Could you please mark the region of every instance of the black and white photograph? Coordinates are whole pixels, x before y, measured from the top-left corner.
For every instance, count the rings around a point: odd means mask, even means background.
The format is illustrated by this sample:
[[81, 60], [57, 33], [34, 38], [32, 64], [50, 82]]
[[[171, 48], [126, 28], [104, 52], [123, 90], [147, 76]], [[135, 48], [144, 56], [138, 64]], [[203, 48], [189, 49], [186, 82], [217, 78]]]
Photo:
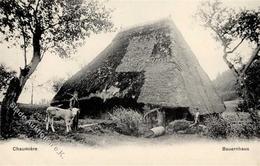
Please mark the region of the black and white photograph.
[[0, 0], [0, 165], [136, 165], [233, 165], [260, 166], [260, 0], [254, 0]]

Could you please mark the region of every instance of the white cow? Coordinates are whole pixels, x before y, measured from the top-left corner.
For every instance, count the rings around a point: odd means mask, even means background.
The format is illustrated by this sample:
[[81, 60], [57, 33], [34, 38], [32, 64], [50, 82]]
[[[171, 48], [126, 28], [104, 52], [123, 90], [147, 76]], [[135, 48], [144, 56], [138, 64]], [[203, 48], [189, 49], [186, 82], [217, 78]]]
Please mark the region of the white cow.
[[64, 119], [66, 127], [66, 132], [72, 131], [71, 130], [71, 125], [75, 116], [81, 111], [77, 108], [68, 109], [64, 109], [56, 107], [51, 106], [46, 109], [47, 119], [46, 125], [46, 129], [47, 131], [49, 127], [49, 123], [51, 123], [51, 128], [54, 133], [55, 131], [53, 124], [54, 118], [60, 118]]

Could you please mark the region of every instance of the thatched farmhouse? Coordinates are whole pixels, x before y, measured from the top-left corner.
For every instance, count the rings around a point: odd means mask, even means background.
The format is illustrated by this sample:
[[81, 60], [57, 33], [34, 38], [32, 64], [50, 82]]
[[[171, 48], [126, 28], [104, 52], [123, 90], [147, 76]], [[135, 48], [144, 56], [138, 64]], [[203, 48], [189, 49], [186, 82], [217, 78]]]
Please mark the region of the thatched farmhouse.
[[196, 58], [179, 31], [171, 20], [167, 19], [151, 24], [132, 28], [119, 33], [107, 48], [102, 52], [90, 63], [64, 83], [64, 84], [54, 98], [52, 102], [53, 105], [62, 104], [67, 105], [72, 93], [77, 90], [79, 97], [81, 110], [82, 114], [95, 115], [97, 116], [115, 106], [132, 107], [142, 110], [146, 104], [151, 109], [157, 107], [164, 110], [168, 117], [180, 116], [184, 113], [194, 114], [196, 112], [200, 112], [200, 114], [205, 114], [218, 113], [224, 111], [224, 105], [220, 98], [216, 93], [207, 74], [204, 72]]

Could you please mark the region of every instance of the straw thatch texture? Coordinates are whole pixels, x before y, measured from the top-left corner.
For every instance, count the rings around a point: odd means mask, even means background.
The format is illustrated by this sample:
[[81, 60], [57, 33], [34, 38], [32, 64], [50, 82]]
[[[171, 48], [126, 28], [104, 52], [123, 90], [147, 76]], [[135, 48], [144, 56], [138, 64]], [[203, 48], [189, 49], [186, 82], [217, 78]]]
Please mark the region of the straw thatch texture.
[[141, 103], [169, 107], [189, 107], [192, 114], [198, 111], [202, 114], [224, 111], [224, 106], [221, 100], [216, 93], [206, 73], [204, 72], [199, 63], [173, 22], [167, 19], [153, 24], [133, 28], [119, 33], [108, 47], [90, 63], [66, 82], [54, 98], [52, 102], [59, 102], [63, 100], [68, 100], [70, 96], [68, 94], [76, 90], [79, 92], [79, 96], [82, 100], [87, 99], [94, 94], [98, 94], [104, 92], [111, 87], [116, 87], [120, 89], [118, 94], [113, 97], [124, 99], [134, 99], [137, 103]]

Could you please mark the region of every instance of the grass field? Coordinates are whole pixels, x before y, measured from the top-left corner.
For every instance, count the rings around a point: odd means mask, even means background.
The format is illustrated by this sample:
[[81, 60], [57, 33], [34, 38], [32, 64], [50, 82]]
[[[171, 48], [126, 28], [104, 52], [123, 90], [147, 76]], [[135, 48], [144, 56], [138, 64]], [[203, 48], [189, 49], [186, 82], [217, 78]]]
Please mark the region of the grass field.
[[[49, 127], [49, 131], [45, 131], [45, 111], [48, 106], [35, 105], [23, 104], [19, 104], [20, 111], [24, 113], [28, 120], [23, 120], [16, 115], [15, 118], [14, 129], [16, 134], [16, 138], [24, 140], [32, 140], [36, 142], [40, 142], [42, 141], [39, 134], [27, 123], [33, 124], [39, 128], [44, 135], [51, 140], [55, 142], [69, 143], [78, 144], [84, 144], [90, 146], [99, 146], [120, 145], [125, 143], [136, 144], [162, 143], [169, 144], [175, 142], [182, 142], [189, 141], [192, 139], [205, 139], [207, 138], [197, 135], [165, 135], [157, 138], [149, 139], [141, 137], [136, 137], [120, 134], [114, 129], [114, 125], [109, 120], [91, 119], [79, 119], [79, 130], [76, 132], [65, 133], [65, 126], [63, 120], [59, 120], [54, 122], [54, 126], [56, 131], [54, 134]], [[81, 127], [85, 124], [101, 123], [91, 127]]]
[[[103, 146], [129, 144], [169, 144], [179, 142], [190, 142], [191, 140], [196, 141], [211, 140], [208, 137], [195, 134], [176, 134], [168, 135], [166, 134], [157, 138], [150, 139], [139, 137], [128, 136], [120, 134], [115, 130], [113, 125], [110, 121], [106, 121], [98, 119], [80, 119], [79, 121], [80, 129], [76, 132], [65, 133], [65, 126], [63, 120], [55, 121], [54, 126], [56, 131], [54, 134], [49, 128], [49, 132], [45, 130], [45, 111], [47, 106], [20, 104], [19, 107], [21, 111], [27, 116], [27, 120], [23, 120], [17, 116], [15, 118], [15, 128], [16, 138], [24, 140], [32, 140], [36, 142], [42, 142], [40, 135], [27, 123], [29, 122], [33, 124], [39, 128], [45, 136], [54, 142], [70, 143], [77, 144], [83, 144], [89, 146]], [[232, 101], [224, 103], [227, 105], [227, 110], [234, 111], [238, 101]], [[102, 123], [91, 127], [81, 127], [84, 125], [94, 123]]]
[[[260, 144], [259, 139], [243, 140], [244, 139], [228, 140], [215, 140], [202, 136], [194, 134], [179, 134], [165, 135], [155, 138], [148, 138], [128, 136], [117, 133], [111, 126], [105, 127], [101, 125], [90, 128], [80, 128], [78, 132], [65, 134], [64, 121], [56, 121], [55, 126], [57, 133], [45, 132], [44, 115], [44, 106], [33, 106], [31, 110], [29, 105], [24, 105], [20, 107], [22, 111], [27, 111], [28, 121], [32, 121], [40, 127], [44, 133], [51, 141], [47, 142], [43, 141], [26, 123], [16, 118], [17, 126], [17, 137], [8, 140], [0, 141], [0, 147], [1, 151], [0, 160], [0, 165], [37, 165], [41, 164], [50, 165], [136, 165], [198, 165], [236, 165], [259, 166], [260, 161], [258, 155], [260, 152]], [[13, 151], [13, 147], [36, 147], [38, 150], [34, 152], [30, 151], [19, 152]], [[222, 147], [233, 148], [241, 147], [250, 149], [248, 151], [223, 151]], [[102, 122], [101, 120], [89, 119], [80, 119], [80, 125], [92, 123]], [[54, 148], [57, 148], [63, 152], [61, 157]], [[38, 112], [39, 116], [33, 116]]]

